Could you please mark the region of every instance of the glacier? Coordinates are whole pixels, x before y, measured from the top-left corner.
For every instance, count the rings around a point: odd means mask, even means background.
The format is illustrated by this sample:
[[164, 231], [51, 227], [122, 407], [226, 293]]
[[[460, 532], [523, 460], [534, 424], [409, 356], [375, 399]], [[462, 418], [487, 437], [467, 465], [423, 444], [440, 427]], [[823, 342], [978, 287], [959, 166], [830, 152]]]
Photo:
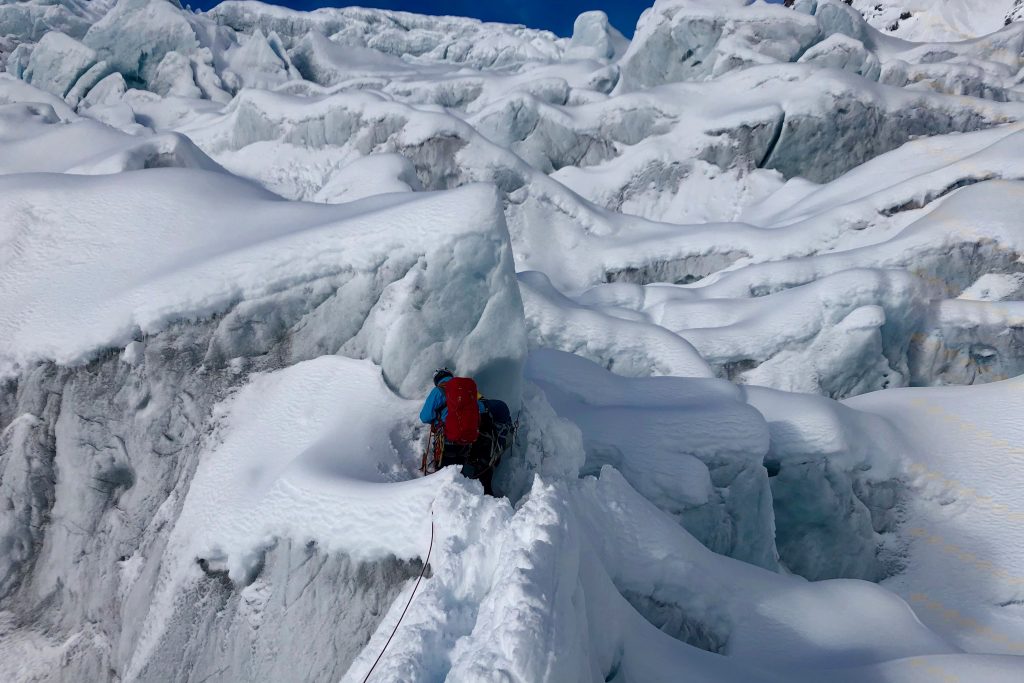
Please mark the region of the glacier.
[[[1024, 319], [1024, 21], [1017, 0], [793, 0], [656, 0], [627, 39], [600, 10], [580, 14], [570, 37], [522, 26], [354, 7], [299, 12], [250, 0], [229, 0], [204, 13], [170, 0], [0, 0], [0, 681], [677, 681], [1020, 681], [1024, 675], [1023, 497]], [[418, 470], [426, 430], [415, 418], [434, 369], [445, 364], [476, 378], [483, 394], [507, 401], [523, 426], [494, 477], [497, 499], [450, 468], [424, 478]]]

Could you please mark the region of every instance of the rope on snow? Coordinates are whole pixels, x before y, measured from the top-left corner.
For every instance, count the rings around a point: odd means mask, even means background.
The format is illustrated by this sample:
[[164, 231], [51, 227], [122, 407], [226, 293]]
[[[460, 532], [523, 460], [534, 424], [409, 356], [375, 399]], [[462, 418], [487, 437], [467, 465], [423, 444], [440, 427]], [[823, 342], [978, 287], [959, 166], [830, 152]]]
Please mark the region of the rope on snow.
[[419, 575], [405, 607], [396, 624], [392, 632], [389, 636], [383, 648], [364, 678], [362, 683], [367, 683], [372, 673], [377, 665], [380, 661], [402, 622], [411, 603], [414, 598], [429, 562], [435, 535], [435, 527], [433, 519], [433, 513], [431, 513], [431, 536], [427, 555], [425, 559]]

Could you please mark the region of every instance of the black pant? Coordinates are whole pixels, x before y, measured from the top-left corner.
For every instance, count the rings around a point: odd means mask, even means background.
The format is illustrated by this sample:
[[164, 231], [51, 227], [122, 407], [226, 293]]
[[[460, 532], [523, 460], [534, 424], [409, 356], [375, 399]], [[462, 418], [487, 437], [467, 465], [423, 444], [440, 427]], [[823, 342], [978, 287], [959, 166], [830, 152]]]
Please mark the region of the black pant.
[[445, 441], [442, 459], [442, 465], [465, 465], [469, 460], [474, 445], [455, 444], [451, 442]]
[[485, 494], [493, 496], [492, 481], [494, 468], [490, 463], [490, 442], [486, 437], [482, 436], [476, 443], [471, 445], [455, 444], [445, 441], [442, 465], [459, 465], [464, 476], [473, 479], [478, 479], [484, 487]]

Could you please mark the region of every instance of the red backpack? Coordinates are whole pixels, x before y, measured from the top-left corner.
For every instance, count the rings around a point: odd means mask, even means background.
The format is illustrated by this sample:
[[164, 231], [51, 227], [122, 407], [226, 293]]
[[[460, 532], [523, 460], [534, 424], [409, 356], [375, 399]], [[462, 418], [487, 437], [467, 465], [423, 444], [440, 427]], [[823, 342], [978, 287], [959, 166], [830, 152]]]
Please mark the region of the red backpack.
[[479, 438], [480, 415], [477, 400], [478, 393], [475, 381], [469, 378], [455, 377], [440, 385], [446, 398], [447, 412], [444, 422], [444, 432], [445, 440], [452, 443], [462, 445], [471, 445]]

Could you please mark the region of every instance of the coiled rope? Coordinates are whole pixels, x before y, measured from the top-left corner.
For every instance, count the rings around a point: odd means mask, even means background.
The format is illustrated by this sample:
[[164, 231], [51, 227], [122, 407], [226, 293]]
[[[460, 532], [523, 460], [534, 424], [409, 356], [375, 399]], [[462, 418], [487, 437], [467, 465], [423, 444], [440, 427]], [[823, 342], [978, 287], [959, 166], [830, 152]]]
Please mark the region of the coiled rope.
[[390, 644], [405, 616], [418, 589], [429, 562], [435, 535], [435, 525], [433, 519], [433, 512], [431, 512], [431, 536], [427, 554], [419, 575], [405, 607], [396, 624], [392, 632], [389, 636], [383, 648], [364, 678], [362, 683], [367, 683], [373, 671], [382, 658], [387, 648]]

